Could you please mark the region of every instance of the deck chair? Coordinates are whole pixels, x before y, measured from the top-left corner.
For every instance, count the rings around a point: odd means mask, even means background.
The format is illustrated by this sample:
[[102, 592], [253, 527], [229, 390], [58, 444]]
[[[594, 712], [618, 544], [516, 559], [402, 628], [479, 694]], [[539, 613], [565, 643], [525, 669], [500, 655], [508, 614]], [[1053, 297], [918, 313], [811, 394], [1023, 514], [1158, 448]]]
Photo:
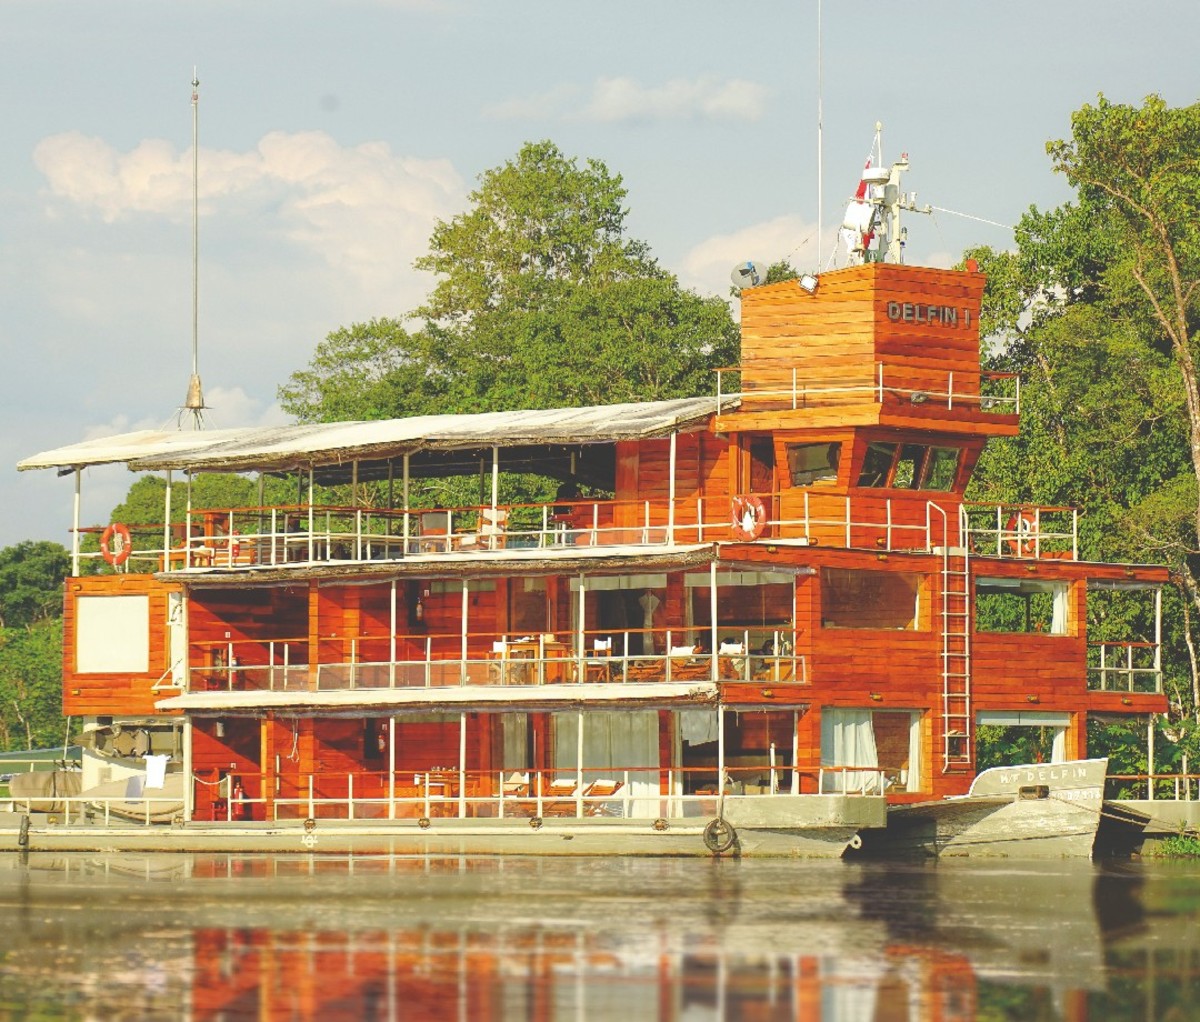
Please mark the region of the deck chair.
[[516, 797], [529, 795], [529, 779], [527, 773], [513, 772], [510, 776], [503, 781], [503, 791], [506, 797]]
[[606, 682], [612, 680], [612, 663], [611, 659], [612, 641], [611, 637], [607, 639], [595, 639], [593, 645], [593, 650], [584, 661], [584, 680]]
[[584, 793], [584, 815], [589, 816], [619, 816], [623, 815], [621, 804], [608, 802], [599, 800], [612, 798], [623, 787], [623, 781], [605, 779], [592, 782]]
[[664, 661], [656, 660], [635, 660], [629, 663], [625, 673], [629, 681], [653, 681], [662, 680], [665, 670]]
[[486, 508], [480, 511], [478, 529], [478, 540], [481, 547], [490, 550], [502, 549], [505, 544], [505, 531], [509, 513], [507, 509], [497, 508]]
[[556, 817], [567, 817], [576, 815], [577, 807], [576, 800], [580, 787], [574, 779], [567, 781], [552, 781], [543, 793], [542, 813], [543, 817], [549, 816]]

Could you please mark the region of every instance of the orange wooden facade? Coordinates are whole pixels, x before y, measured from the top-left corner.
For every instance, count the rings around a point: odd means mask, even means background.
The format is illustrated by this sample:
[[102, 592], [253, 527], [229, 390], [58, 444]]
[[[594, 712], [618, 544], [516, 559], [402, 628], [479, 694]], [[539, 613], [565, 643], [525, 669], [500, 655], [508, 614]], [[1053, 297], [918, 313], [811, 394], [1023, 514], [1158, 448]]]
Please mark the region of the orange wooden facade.
[[[67, 579], [64, 604], [63, 713], [67, 715], [151, 716], [157, 713], [156, 702], [164, 696], [160, 686], [170, 672], [173, 658], [168, 625], [168, 593], [180, 593], [180, 585], [142, 575], [110, 575]], [[144, 600], [149, 640], [145, 670], [133, 672], [126, 670], [89, 670], [77, 657], [80, 600], [100, 599], [106, 597], [127, 597]]]

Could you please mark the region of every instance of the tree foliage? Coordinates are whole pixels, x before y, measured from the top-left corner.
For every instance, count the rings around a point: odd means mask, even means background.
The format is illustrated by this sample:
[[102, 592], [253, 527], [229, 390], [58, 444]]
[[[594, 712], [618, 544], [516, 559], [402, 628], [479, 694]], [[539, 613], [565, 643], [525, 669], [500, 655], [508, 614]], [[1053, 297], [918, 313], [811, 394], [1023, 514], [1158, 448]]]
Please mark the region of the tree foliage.
[[979, 465], [971, 496], [1083, 507], [1079, 541], [1083, 558], [1166, 562], [1185, 599], [1168, 601], [1166, 683], [1179, 713], [1197, 710], [1200, 698], [1191, 622], [1200, 619], [1200, 561], [1200, 390], [1197, 386], [1197, 286], [1200, 282], [1200, 104], [1174, 110], [1152, 95], [1140, 106], [1113, 104], [1103, 97], [1073, 114], [1071, 138], [1046, 145], [1053, 165], [1076, 190], [1076, 200], [1049, 211], [1030, 210], [1020, 221], [1017, 252], [969, 251], [989, 276], [981, 326], [991, 336], [984, 354], [989, 367], [1022, 374], [1021, 436], [990, 444]]
[[598, 159], [581, 165], [549, 141], [525, 144], [515, 158], [484, 173], [466, 211], [435, 226], [428, 253], [415, 264], [438, 278], [425, 303], [411, 315], [412, 329], [397, 319], [381, 319], [336, 331], [325, 338], [308, 366], [292, 374], [278, 393], [284, 409], [303, 421], [376, 418], [414, 414], [552, 407], [690, 396], [712, 390], [712, 370], [736, 361], [737, 331], [726, 303], [718, 297], [703, 298], [684, 288], [650, 256], [648, 246], [626, 234], [625, 186]]
[[64, 580], [70, 569], [70, 553], [58, 543], [26, 541], [0, 550], [0, 741], [0, 751], [44, 747], [63, 742], [65, 724], [61, 715], [62, 675], [62, 631], [61, 620]]
[[0, 628], [24, 628], [61, 615], [64, 578], [70, 573], [70, 553], [59, 544], [46, 541], [25, 541], [0, 550]]
[[28, 628], [5, 628], [0, 631], [0, 744], [4, 751], [50, 747], [64, 743], [66, 724], [62, 716], [62, 623], [60, 617], [43, 620]]

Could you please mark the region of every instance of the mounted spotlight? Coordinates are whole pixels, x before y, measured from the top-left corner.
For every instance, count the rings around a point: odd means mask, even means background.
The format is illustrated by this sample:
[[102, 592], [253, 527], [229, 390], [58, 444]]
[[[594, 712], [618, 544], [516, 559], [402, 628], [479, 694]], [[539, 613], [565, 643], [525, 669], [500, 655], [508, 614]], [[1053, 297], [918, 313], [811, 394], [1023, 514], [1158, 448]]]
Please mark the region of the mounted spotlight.
[[929, 399], [929, 395], [927, 392], [919, 391], [913, 391], [910, 395], [910, 402], [914, 405], [920, 405], [926, 403]]
[[812, 274], [803, 274], [798, 281], [799, 287], [806, 292], [811, 295], [816, 293], [818, 286], [818, 278]]

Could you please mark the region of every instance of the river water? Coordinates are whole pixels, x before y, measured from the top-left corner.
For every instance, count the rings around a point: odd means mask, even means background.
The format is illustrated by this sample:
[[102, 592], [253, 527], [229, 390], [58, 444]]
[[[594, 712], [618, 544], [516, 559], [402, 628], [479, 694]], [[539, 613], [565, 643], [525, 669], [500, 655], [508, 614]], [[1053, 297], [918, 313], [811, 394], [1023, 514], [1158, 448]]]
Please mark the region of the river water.
[[717, 859], [388, 858], [313, 856], [63, 855], [0, 855], [0, 1018], [39, 1020], [269, 1019], [640, 1020], [695, 1022], [712, 1019], [901, 1022], [1200, 1020], [1200, 863], [952, 862], [928, 865]]

